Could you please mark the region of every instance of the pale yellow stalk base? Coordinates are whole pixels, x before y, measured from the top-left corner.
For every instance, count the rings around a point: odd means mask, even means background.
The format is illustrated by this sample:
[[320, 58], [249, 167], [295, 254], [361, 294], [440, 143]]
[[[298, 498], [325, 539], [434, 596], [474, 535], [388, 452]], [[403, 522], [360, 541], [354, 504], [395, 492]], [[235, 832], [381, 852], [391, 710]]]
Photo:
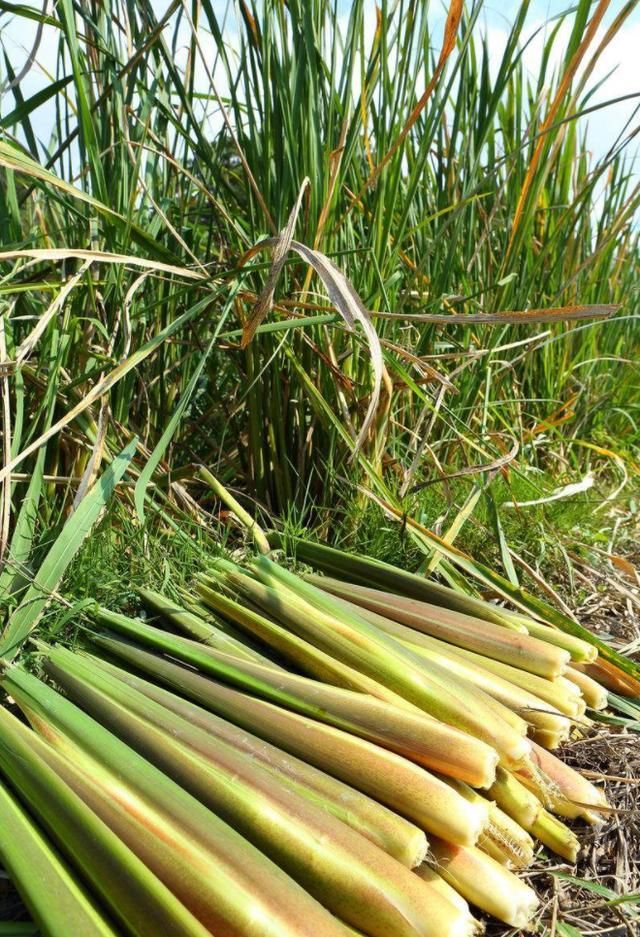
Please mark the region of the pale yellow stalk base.
[[543, 748], [551, 751], [560, 747], [560, 745], [568, 739], [570, 733], [561, 733], [545, 730], [536, 729], [531, 732], [531, 739]]
[[425, 861], [419, 868], [415, 869], [416, 874], [437, 891], [451, 903], [463, 910], [469, 911], [469, 904], [466, 899]]
[[500, 809], [526, 830], [534, 823], [540, 811], [542, 805], [536, 796], [512, 774], [499, 767], [495, 784], [487, 792], [487, 796], [494, 801]]
[[542, 808], [535, 822], [531, 827], [531, 833], [552, 851], [574, 864], [577, 860], [580, 849], [580, 843], [578, 839], [568, 827], [546, 810]]
[[539, 906], [539, 901], [534, 891], [509, 870], [482, 851], [473, 847], [458, 847], [435, 839], [432, 846], [436, 870], [450, 885], [471, 903], [509, 925], [521, 929], [528, 929]]
[[606, 798], [602, 792], [577, 771], [533, 742], [532, 763], [528, 769], [517, 771], [518, 778], [538, 796], [544, 806], [561, 816], [571, 819], [581, 817], [595, 825], [603, 822], [603, 812], [597, 809], [609, 807]]
[[[528, 867], [533, 860], [534, 842], [532, 838], [523, 828], [496, 805], [492, 804], [490, 810], [490, 819], [486, 834], [508, 858], [509, 867], [519, 869]], [[484, 839], [480, 838], [478, 846], [483, 844]]]
[[587, 705], [593, 709], [600, 711], [606, 709], [608, 705], [608, 692], [604, 687], [582, 670], [580, 665], [572, 663], [566, 672], [565, 678], [578, 687]]

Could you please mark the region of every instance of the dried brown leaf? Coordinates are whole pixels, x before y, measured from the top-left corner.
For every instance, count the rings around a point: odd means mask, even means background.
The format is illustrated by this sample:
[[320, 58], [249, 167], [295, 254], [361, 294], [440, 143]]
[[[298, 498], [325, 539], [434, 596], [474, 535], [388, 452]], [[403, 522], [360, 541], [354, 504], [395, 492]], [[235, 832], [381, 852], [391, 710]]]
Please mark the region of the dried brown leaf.
[[325, 255], [287, 236], [289, 224], [281, 236], [260, 241], [245, 256], [244, 261], [264, 248], [273, 248], [278, 251], [265, 286], [257, 303], [250, 324], [244, 328], [243, 345], [247, 335], [251, 336], [269, 310], [273, 297], [273, 288], [284, 263], [285, 255], [282, 249], [287, 244], [287, 251], [293, 250], [312, 267], [323, 283], [333, 305], [343, 318], [349, 330], [354, 332], [358, 323], [366, 336], [372, 363], [374, 382], [366, 414], [355, 444], [354, 455], [361, 449], [374, 421], [380, 399], [382, 382], [385, 371], [381, 344], [370, 316], [361, 299], [343, 272]]
[[245, 348], [251, 341], [258, 327], [272, 308], [276, 284], [285, 264], [287, 255], [290, 251], [295, 227], [304, 194], [310, 183], [309, 177], [305, 177], [302, 184], [295, 204], [290, 214], [287, 224], [277, 237], [270, 240], [274, 245], [274, 251], [272, 263], [265, 285], [244, 328], [240, 347]]

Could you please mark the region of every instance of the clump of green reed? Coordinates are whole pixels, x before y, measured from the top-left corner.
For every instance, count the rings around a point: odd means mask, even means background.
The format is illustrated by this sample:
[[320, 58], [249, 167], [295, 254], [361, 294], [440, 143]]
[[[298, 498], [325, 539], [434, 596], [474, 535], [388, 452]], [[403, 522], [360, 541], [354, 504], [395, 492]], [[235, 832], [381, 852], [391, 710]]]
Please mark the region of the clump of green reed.
[[[577, 114], [590, 105], [588, 71], [596, 46], [582, 47], [593, 10], [586, 0], [553, 17], [546, 29], [540, 75], [530, 75], [523, 52], [533, 27], [528, 1], [510, 11], [510, 33], [501, 59], [483, 38], [481, 1], [468, 3], [442, 71], [436, 73], [443, 28], [429, 4], [384, 2], [374, 29], [365, 0], [352, 2], [345, 17], [329, 1], [249, 3], [217, 15], [212, 3], [201, 4], [195, 22], [186, 8], [174, 4], [160, 21], [153, 3], [109, 3], [58, 7], [49, 15], [58, 49], [57, 71], [40, 95], [30, 95], [24, 78], [6, 93], [16, 105], [4, 113], [0, 226], [4, 248], [63, 249], [61, 257], [4, 258], [1, 294], [6, 352], [9, 361], [72, 274], [77, 279], [10, 383], [13, 453], [38, 439], [111, 374], [118, 378], [102, 397], [110, 410], [85, 409], [17, 468], [20, 497], [29, 489], [34, 509], [50, 524], [65, 485], [72, 491], [107, 423], [105, 453], [113, 453], [121, 429], [141, 435], [141, 459], [154, 456], [136, 500], [139, 510], [153, 472], [168, 496], [194, 459], [215, 466], [223, 480], [239, 479], [262, 503], [279, 510], [292, 501], [339, 499], [348, 456], [371, 389], [369, 358], [358, 337], [348, 335], [304, 268], [288, 262], [277, 296], [283, 300], [248, 349], [240, 350], [238, 330], [266, 276], [262, 259], [238, 269], [246, 248], [283, 227], [304, 178], [310, 177], [295, 236], [336, 259], [370, 309], [403, 315], [560, 307], [579, 303], [630, 303], [638, 270], [636, 212], [639, 195], [629, 170], [627, 137], [612, 142], [610, 153], [592, 159]], [[375, 318], [392, 384], [367, 451], [374, 470], [389, 465], [392, 485], [420, 483], [438, 468], [491, 461], [504, 451], [496, 432], [519, 438], [522, 458], [538, 463], [553, 446], [581, 466], [590, 455], [576, 442], [592, 436], [625, 455], [637, 440], [638, 393], [631, 363], [638, 333], [628, 305], [614, 322], [542, 326], [470, 326]], [[55, 113], [52, 138], [39, 140], [37, 108]], [[115, 263], [96, 257], [87, 265], [72, 250], [89, 248], [121, 256]], [[429, 366], [451, 376], [458, 393], [442, 391]], [[408, 120], [435, 73], [438, 79], [410, 127]], [[611, 30], [622, 26], [633, 4], [625, 5]], [[307, 317], [283, 328], [285, 313]], [[565, 82], [580, 57], [583, 70]]]

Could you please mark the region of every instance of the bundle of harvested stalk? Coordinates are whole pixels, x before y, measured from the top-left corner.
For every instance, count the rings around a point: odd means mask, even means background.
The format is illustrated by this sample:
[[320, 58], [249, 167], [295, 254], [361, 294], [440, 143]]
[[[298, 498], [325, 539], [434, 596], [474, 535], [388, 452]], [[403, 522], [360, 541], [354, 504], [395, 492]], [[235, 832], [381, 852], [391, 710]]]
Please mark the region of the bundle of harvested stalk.
[[[477, 933], [480, 926], [469, 905], [516, 928], [534, 927], [539, 912], [537, 895], [519, 876], [542, 846], [573, 863], [581, 843], [564, 819], [598, 824], [608, 807], [603, 791], [551, 753], [570, 736], [590, 730], [588, 711], [607, 707], [607, 691], [594, 677], [597, 652], [588, 642], [477, 599], [451, 598], [443, 586], [427, 583], [398, 569], [305, 543], [297, 555], [318, 572], [292, 573], [284, 563], [262, 556], [242, 565], [218, 559], [175, 599], [144, 588], [139, 591], [152, 622], [98, 606], [79, 646], [37, 645], [38, 677], [19, 663], [4, 667], [0, 682], [32, 727], [5, 709], [0, 711], [0, 773], [6, 788], [0, 808], [14, 827], [23, 829], [35, 861], [49, 866], [69, 912], [92, 934], [109, 934], [112, 918], [126, 934], [223, 934], [238, 937], [358, 934], [374, 937], [455, 937]], [[131, 882], [125, 894], [99, 877], [101, 866]], [[43, 895], [25, 889], [25, 899], [42, 920]], [[0, 842], [19, 884], [23, 873], [15, 854]], [[154, 911], [140, 914], [142, 893]], [[30, 828], [26, 810], [45, 832]]]

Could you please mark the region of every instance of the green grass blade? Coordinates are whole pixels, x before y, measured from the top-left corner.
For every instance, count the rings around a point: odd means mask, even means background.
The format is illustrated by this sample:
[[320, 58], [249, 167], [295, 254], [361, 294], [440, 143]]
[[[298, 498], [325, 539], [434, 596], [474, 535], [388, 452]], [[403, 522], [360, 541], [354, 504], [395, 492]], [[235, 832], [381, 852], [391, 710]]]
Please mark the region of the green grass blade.
[[10, 660], [14, 658], [37, 624], [52, 595], [59, 585], [69, 564], [101, 515], [104, 508], [127, 469], [136, 449], [135, 439], [118, 455], [82, 501], [66, 523], [49, 551], [17, 609], [12, 613], [0, 641], [0, 657]]

